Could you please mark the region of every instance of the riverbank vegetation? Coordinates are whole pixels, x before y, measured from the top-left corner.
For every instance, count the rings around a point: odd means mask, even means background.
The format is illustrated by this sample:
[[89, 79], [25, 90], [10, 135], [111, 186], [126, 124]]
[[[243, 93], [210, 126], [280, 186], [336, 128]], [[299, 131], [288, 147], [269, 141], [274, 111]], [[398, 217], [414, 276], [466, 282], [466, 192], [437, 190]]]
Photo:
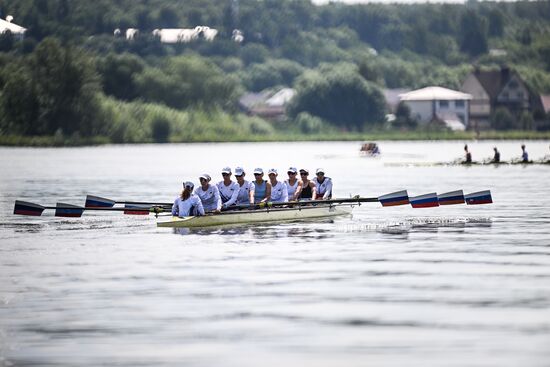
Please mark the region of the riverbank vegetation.
[[[29, 28], [23, 41], [7, 33], [0, 36], [0, 145], [77, 145], [82, 144], [221, 141], [512, 138], [548, 138], [549, 116], [513, 116], [497, 110], [492, 122], [494, 131], [454, 133], [433, 127], [416, 127], [398, 118], [393, 126], [383, 121], [387, 110], [382, 92], [382, 88], [418, 88], [433, 84], [458, 90], [463, 79], [475, 66], [488, 69], [506, 65], [518, 71], [531, 89], [541, 94], [550, 94], [550, 3], [545, 1], [501, 3], [471, 1], [465, 4], [378, 4], [346, 5], [335, 3], [319, 6], [306, 1], [238, 1], [193, 0], [166, 2], [161, 0], [135, 1], [1, 0], [1, 15], [14, 14], [14, 22]], [[286, 120], [270, 121], [242, 114], [237, 101], [246, 91], [258, 92], [292, 86], [298, 93], [289, 107]], [[189, 43], [163, 44], [151, 34], [154, 28], [192, 27], [205, 24], [220, 31], [214, 41], [199, 40]], [[137, 27], [141, 33], [133, 40], [113, 36], [113, 30]], [[241, 29], [245, 42], [238, 43], [231, 39], [233, 29]]]

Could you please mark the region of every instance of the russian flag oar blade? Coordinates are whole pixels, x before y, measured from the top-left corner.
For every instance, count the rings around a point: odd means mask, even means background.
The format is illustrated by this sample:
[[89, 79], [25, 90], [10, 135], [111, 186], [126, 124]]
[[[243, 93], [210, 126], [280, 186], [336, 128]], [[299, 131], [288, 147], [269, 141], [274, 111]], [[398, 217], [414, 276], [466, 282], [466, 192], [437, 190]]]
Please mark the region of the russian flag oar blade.
[[70, 204], [62, 203], [57, 203], [56, 206], [55, 212], [55, 216], [60, 217], [81, 217], [83, 213], [84, 209], [82, 207]]
[[141, 206], [137, 205], [125, 204], [124, 208], [127, 209], [132, 209], [130, 210], [124, 210], [124, 214], [131, 215], [148, 215], [150, 212], [150, 208], [148, 207]]
[[15, 202], [14, 211], [13, 213], [17, 215], [37, 216], [41, 216], [41, 215], [45, 208], [43, 206], [33, 203], [17, 200]]
[[493, 202], [492, 200], [492, 196], [490, 190], [486, 190], [484, 191], [477, 192], [466, 195], [465, 196], [465, 200], [468, 205], [489, 204]]
[[462, 190], [459, 190], [455, 191], [449, 192], [439, 195], [438, 196], [439, 205], [448, 205], [459, 204], [463, 204], [465, 201], [464, 195]]
[[401, 190], [403, 191], [400, 191], [388, 194], [378, 197], [378, 201], [385, 207], [387, 206], [391, 206], [404, 205], [409, 204], [409, 199], [408, 194], [406, 190]]
[[414, 197], [409, 198], [412, 208], [422, 208], [435, 207], [439, 206], [438, 198], [437, 193], [433, 192], [435, 193], [431, 193]]
[[97, 196], [89, 195], [87, 195], [86, 198], [85, 207], [88, 208], [100, 208], [104, 207], [108, 208], [114, 206], [116, 202], [113, 200]]

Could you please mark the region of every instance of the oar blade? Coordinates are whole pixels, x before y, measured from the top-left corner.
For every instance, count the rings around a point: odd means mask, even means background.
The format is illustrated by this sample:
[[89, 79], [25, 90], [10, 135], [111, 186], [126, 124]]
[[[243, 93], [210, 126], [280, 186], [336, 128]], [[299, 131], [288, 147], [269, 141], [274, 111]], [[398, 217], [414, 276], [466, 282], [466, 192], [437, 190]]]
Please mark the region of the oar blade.
[[426, 194], [409, 198], [411, 206], [414, 208], [424, 208], [435, 207], [439, 206], [439, 203], [437, 193], [433, 192], [433, 193]]
[[125, 204], [124, 208], [129, 210], [124, 210], [124, 214], [129, 215], [147, 215], [150, 213], [150, 209], [151, 208], [138, 205], [129, 204]]
[[465, 203], [465, 198], [462, 190], [457, 190], [455, 191], [449, 192], [442, 194], [438, 195], [438, 199], [439, 205], [450, 205], [461, 204]]
[[107, 208], [112, 207], [114, 206], [116, 202], [115, 201], [110, 199], [92, 195], [87, 195], [86, 198], [85, 207], [88, 208]]
[[63, 203], [57, 203], [56, 206], [55, 212], [55, 216], [60, 217], [81, 217], [84, 211], [84, 208], [75, 205]]
[[468, 205], [472, 205], [489, 204], [493, 203], [492, 198], [492, 196], [490, 190], [483, 190], [485, 191], [481, 191], [465, 195], [465, 200]]
[[405, 190], [401, 190], [403, 191], [399, 191], [392, 193], [388, 194], [378, 197], [378, 200], [384, 207], [391, 206], [406, 205], [410, 203], [407, 191]]
[[41, 215], [45, 208], [42, 206], [38, 204], [23, 201], [17, 200], [15, 202], [14, 210], [13, 214], [19, 215], [34, 216], [41, 216]]

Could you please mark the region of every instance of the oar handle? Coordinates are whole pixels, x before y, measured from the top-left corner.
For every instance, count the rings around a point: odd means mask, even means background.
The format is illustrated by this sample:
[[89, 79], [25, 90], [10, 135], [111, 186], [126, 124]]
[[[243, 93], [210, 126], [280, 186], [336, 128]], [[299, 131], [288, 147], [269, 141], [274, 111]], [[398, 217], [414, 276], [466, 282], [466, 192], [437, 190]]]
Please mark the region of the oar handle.
[[222, 208], [222, 211], [227, 211], [243, 209], [251, 209], [249, 210], [258, 209], [286, 206], [307, 206], [323, 204], [334, 204], [351, 203], [355, 203], [359, 204], [365, 202], [379, 202], [378, 198], [356, 197], [352, 198], [333, 199], [327, 200], [312, 200], [302, 201], [280, 202], [267, 202], [252, 204], [243, 204], [230, 206], [226, 208]]

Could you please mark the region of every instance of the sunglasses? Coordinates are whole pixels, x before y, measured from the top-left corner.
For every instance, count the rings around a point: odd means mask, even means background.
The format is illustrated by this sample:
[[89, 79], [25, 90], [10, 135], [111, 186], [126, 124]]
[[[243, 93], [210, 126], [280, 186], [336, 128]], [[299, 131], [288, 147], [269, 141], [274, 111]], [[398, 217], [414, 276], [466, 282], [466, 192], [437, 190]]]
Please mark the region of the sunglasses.
[[240, 178], [238, 177], [243, 177], [243, 175], [235, 175], [235, 177]]
[[296, 172], [287, 172], [288, 175], [296, 175]]
[[254, 176], [260, 176], [264, 174], [258, 173], [254, 173]]
[[226, 177], [224, 176], [230, 176], [230, 174], [228, 173], [222, 173], [222, 176]]
[[308, 176], [308, 173], [307, 173], [303, 172], [305, 173], [300, 173], [301, 176]]

